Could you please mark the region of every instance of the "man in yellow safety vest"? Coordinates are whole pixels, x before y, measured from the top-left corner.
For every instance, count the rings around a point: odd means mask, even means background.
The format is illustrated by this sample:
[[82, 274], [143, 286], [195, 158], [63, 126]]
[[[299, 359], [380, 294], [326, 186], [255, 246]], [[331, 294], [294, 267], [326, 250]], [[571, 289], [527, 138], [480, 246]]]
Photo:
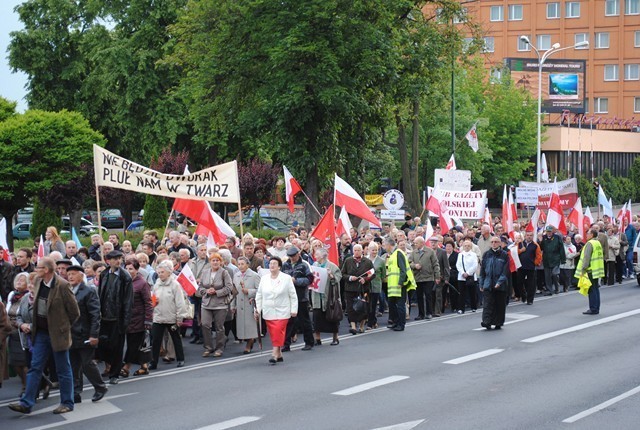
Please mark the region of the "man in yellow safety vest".
[[604, 265], [604, 256], [602, 246], [598, 240], [598, 231], [592, 228], [587, 233], [587, 242], [583, 248], [576, 268], [575, 277], [579, 279], [583, 274], [587, 274], [592, 284], [589, 288], [588, 294], [589, 300], [589, 310], [582, 313], [586, 315], [595, 315], [599, 314], [600, 304], [599, 279], [604, 278], [605, 274]]
[[390, 323], [387, 328], [397, 331], [404, 331], [406, 319], [406, 302], [407, 292], [416, 289], [416, 282], [412, 271], [409, 267], [409, 263], [406, 255], [396, 247], [396, 241], [392, 238], [388, 236], [383, 243], [388, 256], [386, 264], [389, 306], [389, 317]]

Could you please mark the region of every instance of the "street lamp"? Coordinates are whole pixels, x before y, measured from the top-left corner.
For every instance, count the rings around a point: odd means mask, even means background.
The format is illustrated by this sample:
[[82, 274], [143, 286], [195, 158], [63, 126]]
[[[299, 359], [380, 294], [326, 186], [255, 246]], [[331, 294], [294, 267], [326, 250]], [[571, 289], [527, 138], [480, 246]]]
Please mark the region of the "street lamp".
[[551, 55], [561, 51], [574, 48], [587, 47], [590, 43], [587, 41], [582, 41], [569, 47], [561, 48], [559, 43], [554, 43], [550, 49], [545, 51], [541, 54], [539, 50], [532, 44], [527, 36], [524, 35], [520, 36], [520, 40], [532, 47], [538, 58], [538, 105], [537, 112], [538, 116], [537, 121], [537, 182], [540, 183], [541, 173], [541, 118], [542, 114], [541, 110], [542, 86], [542, 69], [545, 62]]

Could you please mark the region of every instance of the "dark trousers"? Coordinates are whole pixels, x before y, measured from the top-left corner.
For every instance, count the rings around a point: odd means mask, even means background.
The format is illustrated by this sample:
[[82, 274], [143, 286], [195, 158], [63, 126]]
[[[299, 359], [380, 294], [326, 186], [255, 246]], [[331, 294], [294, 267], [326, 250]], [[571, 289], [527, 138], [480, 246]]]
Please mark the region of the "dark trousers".
[[616, 264], [615, 260], [613, 261], [606, 261], [606, 277], [607, 281], [605, 284], [610, 286], [615, 284], [616, 266]]
[[[120, 372], [123, 364], [123, 354], [125, 339], [125, 333], [120, 333], [118, 328], [119, 322], [117, 321], [101, 321], [100, 334], [100, 341], [102, 345], [100, 355], [106, 364], [110, 365], [108, 378], [119, 377]], [[103, 339], [106, 341], [103, 343]]]
[[285, 346], [290, 346], [291, 342], [291, 339], [295, 333], [296, 329], [296, 322], [301, 324], [305, 345], [313, 346], [315, 342], [313, 335], [313, 328], [310, 317], [309, 310], [309, 303], [306, 301], [302, 302], [298, 301], [298, 313], [296, 317], [291, 317], [288, 322], [285, 340]]
[[96, 392], [104, 392], [107, 388], [100, 374], [100, 372], [95, 362], [93, 361], [95, 350], [96, 349], [87, 347], [88, 348], [78, 348], [69, 350], [70, 359], [74, 381], [74, 395], [80, 395], [83, 390], [83, 374], [87, 377], [88, 381], [92, 384]]
[[523, 302], [525, 301], [528, 303], [533, 303], [535, 297], [536, 289], [536, 269], [524, 269], [520, 268], [518, 271], [520, 280], [520, 283], [523, 287]]
[[174, 346], [177, 361], [184, 361], [184, 352], [179, 330], [174, 330], [170, 329], [176, 324], [167, 324], [153, 323], [151, 332], [152, 340], [152, 349], [153, 363], [157, 364], [158, 362], [161, 346], [165, 331], [168, 331]]
[[460, 294], [458, 306], [458, 310], [461, 310], [464, 314], [465, 310], [467, 301], [471, 310], [476, 310], [478, 301], [478, 284], [475, 280], [472, 282], [468, 282], [465, 280], [459, 281], [458, 282], [458, 287]]
[[403, 328], [405, 327], [406, 319], [406, 290], [402, 289], [401, 297], [388, 297], [389, 307], [389, 319], [394, 322], [392, 323], [396, 326]]
[[127, 363], [139, 364], [142, 365], [146, 363], [140, 363], [139, 358], [140, 354], [139, 350], [141, 345], [144, 340], [146, 331], [142, 331], [144, 332], [127, 333], [126, 338], [127, 348], [124, 361]]
[[495, 289], [490, 290], [486, 288], [483, 292], [484, 304], [482, 318], [482, 320], [485, 324], [490, 325], [500, 326], [504, 325], [506, 308], [506, 293], [507, 292]]
[[195, 339], [200, 339], [203, 337], [202, 334], [201, 323], [200, 319], [201, 315], [201, 307], [202, 299], [194, 296], [189, 297], [190, 302], [194, 305], [194, 316], [192, 326], [192, 334]]
[[576, 269], [564, 269], [560, 268], [561, 274], [561, 283], [565, 292], [569, 290], [572, 286], [574, 277], [573, 277], [575, 270]]
[[461, 302], [463, 306], [462, 310], [464, 310], [464, 298], [461, 299], [461, 294], [460, 288], [458, 284], [458, 280], [451, 277], [449, 280], [449, 284], [444, 286], [448, 291], [448, 300], [452, 313], [461, 308], [459, 307]]
[[589, 307], [590, 311], [595, 313], [599, 313], [600, 306], [600, 302], [599, 279], [593, 279], [590, 272], [589, 274], [589, 278], [592, 283], [589, 289], [588, 293]]
[[618, 255], [617, 257], [616, 255], [616, 282], [621, 283], [623, 278], [623, 274], [626, 262], [625, 261], [624, 256], [622, 256]]
[[[240, 340], [242, 339], [238, 339], [237, 330], [236, 315], [235, 313], [231, 319], [227, 319], [226, 319], [224, 323], [225, 333], [225, 337], [228, 339], [230, 333], [232, 333], [234, 337], [235, 340]], [[227, 317], [228, 318], [228, 314]]]
[[369, 301], [370, 299], [369, 308], [369, 315], [367, 325], [370, 327], [374, 327], [377, 323], [377, 317], [376, 315], [378, 302], [380, 298], [380, 293], [369, 293]]
[[[431, 300], [434, 283], [434, 281], [422, 281], [417, 283], [416, 298], [418, 305], [418, 316], [423, 318], [428, 315], [431, 315], [433, 312]], [[402, 294], [406, 296], [406, 292]], [[388, 299], [391, 301], [391, 298]], [[395, 322], [395, 319], [392, 320]]]

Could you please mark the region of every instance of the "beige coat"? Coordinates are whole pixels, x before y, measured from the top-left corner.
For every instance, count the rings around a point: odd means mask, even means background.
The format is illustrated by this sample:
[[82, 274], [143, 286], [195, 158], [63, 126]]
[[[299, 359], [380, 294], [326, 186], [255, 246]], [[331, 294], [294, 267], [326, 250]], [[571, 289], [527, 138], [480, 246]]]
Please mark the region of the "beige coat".
[[[222, 267], [212, 274], [210, 265], [203, 270], [198, 291], [202, 299], [202, 309], [214, 310], [227, 309], [233, 297], [234, 288], [232, 279], [229, 271]], [[208, 295], [207, 290], [212, 287], [216, 290], [213, 295]]]
[[185, 300], [185, 295], [181, 286], [176, 280], [175, 275], [171, 275], [165, 282], [158, 278], [153, 288], [152, 294], [157, 298], [157, 303], [153, 311], [153, 322], [160, 324], [175, 324], [184, 320], [188, 315], [188, 311], [187, 304]]
[[[409, 253], [408, 258], [410, 267], [413, 271], [416, 282], [423, 282], [434, 281], [441, 277], [440, 268], [436, 254], [434, 250], [424, 245], [421, 252], [416, 249]], [[422, 267], [419, 269], [415, 269], [418, 263]]]
[[[236, 311], [236, 319], [237, 337], [240, 339], [253, 339], [258, 337], [257, 325], [254, 318], [255, 298], [260, 281], [260, 278], [257, 273], [248, 268], [244, 274], [240, 271], [236, 272], [233, 281], [235, 288], [238, 292], [237, 296], [231, 301], [231, 309]], [[248, 291], [247, 294], [244, 294], [243, 287]]]

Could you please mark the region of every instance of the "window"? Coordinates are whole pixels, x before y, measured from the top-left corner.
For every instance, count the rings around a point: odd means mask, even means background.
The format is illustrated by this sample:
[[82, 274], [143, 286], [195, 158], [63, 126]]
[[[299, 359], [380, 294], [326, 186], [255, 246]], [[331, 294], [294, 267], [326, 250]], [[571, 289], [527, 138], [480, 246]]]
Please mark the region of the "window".
[[466, 37], [463, 41], [462, 46], [463, 44], [463, 49], [465, 52], [469, 50], [474, 41], [474, 38], [468, 37]]
[[456, 24], [466, 22], [467, 18], [467, 12], [468, 12], [467, 8], [463, 8], [460, 12], [460, 13], [455, 15], [453, 19], [453, 23]]
[[[587, 33], [576, 33], [575, 35], [574, 44], [577, 44], [583, 42], [588, 42], [589, 40], [589, 34]], [[584, 46], [577, 47], [574, 49], [588, 49], [588, 45]]]
[[502, 78], [502, 69], [498, 68], [493, 68], [491, 71], [491, 81], [494, 83], [500, 82]]
[[530, 44], [525, 42], [518, 36], [517, 49], [519, 51], [530, 51], [531, 49], [531, 48]]
[[587, 98], [584, 99], [585, 114], [589, 113], [589, 99]]
[[640, 112], [640, 97], [634, 97], [634, 113], [636, 113]]
[[547, 3], [547, 19], [559, 19], [560, 17], [560, 4], [556, 2], [552, 3]]
[[523, 18], [523, 5], [509, 5], [509, 20], [511, 21], [522, 20]]
[[640, 0], [625, 0], [625, 14], [628, 15], [635, 15], [640, 14]]
[[608, 98], [604, 98], [600, 97], [602, 98], [594, 98], [594, 113], [608, 113]]
[[607, 32], [604, 32], [600, 33], [595, 33], [595, 47], [596, 49], [600, 49], [609, 48], [609, 33]]
[[503, 6], [491, 6], [490, 11], [490, 21], [503, 21], [504, 17], [503, 12]]
[[537, 48], [542, 51], [543, 50], [547, 50], [551, 49], [551, 36], [549, 35], [538, 35], [537, 38]]
[[580, 16], [580, 3], [578, 2], [566, 2], [566, 12], [565, 14], [566, 18], [579, 18]]
[[606, 0], [605, 3], [605, 15], [608, 16], [615, 16], [619, 15], [619, 0]]
[[615, 64], [604, 65], [604, 80], [607, 81], [618, 81], [618, 66], [619, 65]]
[[495, 42], [494, 37], [484, 37], [484, 52], [494, 52], [495, 48]]
[[635, 31], [634, 36], [634, 46], [636, 47], [640, 47], [640, 31]]
[[625, 67], [625, 80], [640, 80], [640, 65], [638, 64], [626, 64]]

